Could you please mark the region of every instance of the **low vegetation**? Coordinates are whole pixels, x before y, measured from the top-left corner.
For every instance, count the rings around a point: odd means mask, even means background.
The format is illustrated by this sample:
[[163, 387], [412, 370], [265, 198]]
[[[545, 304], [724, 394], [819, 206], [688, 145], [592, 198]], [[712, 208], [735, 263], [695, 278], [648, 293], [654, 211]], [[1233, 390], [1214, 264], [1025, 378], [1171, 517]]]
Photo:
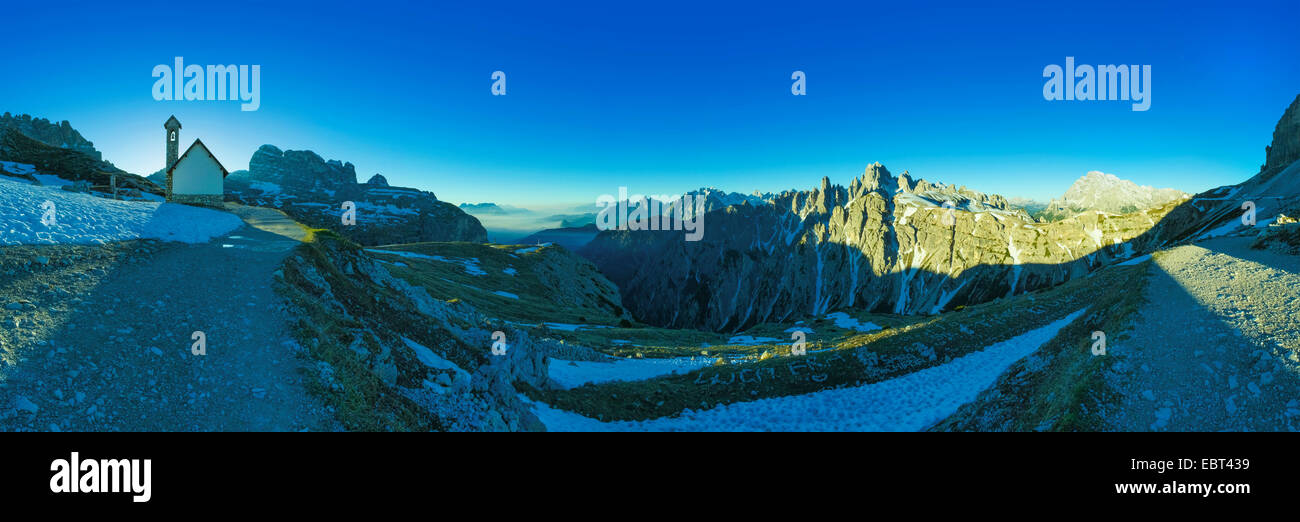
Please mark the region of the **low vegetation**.
[[[686, 409], [702, 409], [728, 403], [808, 393], [831, 388], [876, 382], [944, 363], [997, 342], [1023, 334], [1080, 309], [1099, 310], [1116, 299], [1131, 299], [1140, 293], [1114, 291], [1118, 288], [1135, 288], [1145, 268], [1141, 266], [1113, 267], [1050, 289], [981, 304], [937, 316], [918, 318], [894, 318], [890, 328], [870, 333], [849, 333], [824, 329], [808, 336], [809, 348], [806, 356], [790, 357], [790, 343], [784, 342], [753, 349], [768, 352], [756, 358], [720, 361], [713, 366], [686, 373], [633, 382], [594, 383], [568, 390], [530, 390], [530, 395], [557, 408], [576, 412], [602, 420], [640, 420], [677, 414]], [[1118, 310], [1130, 310], [1133, 303], [1125, 301], [1114, 314], [1091, 312], [1088, 320], [1075, 323], [1057, 339], [1075, 344], [1090, 342], [1090, 328], [1101, 326], [1120, 332], [1112, 323], [1121, 319]], [[777, 325], [763, 325], [751, 331], [774, 333]], [[876, 316], [871, 319], [887, 322], [886, 317]], [[1073, 369], [1074, 373], [1088, 373], [1082, 369]]]

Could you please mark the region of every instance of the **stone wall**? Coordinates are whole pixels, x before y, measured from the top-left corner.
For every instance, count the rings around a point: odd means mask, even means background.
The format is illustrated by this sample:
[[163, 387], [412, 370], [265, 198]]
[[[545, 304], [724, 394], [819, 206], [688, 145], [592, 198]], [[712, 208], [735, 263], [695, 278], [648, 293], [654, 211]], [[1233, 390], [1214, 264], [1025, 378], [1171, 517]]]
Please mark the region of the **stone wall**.
[[168, 201], [176, 203], [198, 206], [212, 207], [220, 209], [224, 208], [223, 195], [198, 195], [172, 194]]

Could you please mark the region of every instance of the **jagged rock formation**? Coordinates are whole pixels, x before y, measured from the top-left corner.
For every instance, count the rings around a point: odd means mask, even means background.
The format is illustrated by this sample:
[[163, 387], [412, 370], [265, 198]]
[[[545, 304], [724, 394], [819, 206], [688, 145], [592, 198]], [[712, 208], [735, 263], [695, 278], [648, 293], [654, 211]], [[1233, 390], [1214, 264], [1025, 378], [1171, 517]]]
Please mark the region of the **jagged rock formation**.
[[[283, 151], [273, 145], [263, 145], [251, 157], [248, 171], [234, 171], [226, 180], [227, 198], [247, 204], [279, 208], [297, 220], [314, 226], [332, 229], [363, 245], [371, 245], [437, 241], [486, 242], [486, 231], [478, 220], [451, 204], [438, 200], [433, 193], [411, 188], [389, 186], [382, 176], [377, 175], [364, 184], [357, 183], [354, 165], [334, 160], [327, 161], [312, 151]], [[356, 222], [353, 226], [342, 223], [343, 203], [351, 201], [356, 205]]]
[[1165, 240], [1159, 235], [1145, 234], [1175, 203], [1122, 216], [1090, 212], [1050, 224], [1037, 223], [1021, 210], [1011, 208], [1003, 197], [892, 175], [877, 162], [846, 188], [826, 180], [810, 191], [786, 191], [758, 205], [733, 205], [705, 213], [703, 240], [689, 243], [676, 231], [603, 231], [581, 251], [621, 288], [625, 306], [637, 319], [654, 325], [736, 331], [760, 322], [783, 321], [845, 307], [904, 314], [935, 313], [963, 304], [982, 302], [1058, 284], [1118, 259], [1127, 258]]
[[[999, 198], [971, 198], [952, 212], [936, 201], [961, 194], [962, 190], [931, 192], [921, 183], [912, 184], [907, 176], [893, 178], [881, 165], [873, 165], [847, 189], [824, 182], [812, 191], [782, 193], [761, 206], [732, 206], [706, 213], [704, 240], [684, 242], [679, 232], [603, 231], [583, 251], [622, 291], [625, 306], [636, 318], [651, 324], [733, 331], [763, 321], [781, 321], [847, 306], [894, 313], [930, 313], [1055, 285], [1117, 260], [1201, 237], [1226, 227], [1239, 232], [1244, 202], [1254, 203], [1260, 224], [1300, 213], [1300, 158], [1295, 157], [1297, 101], [1283, 114], [1261, 171], [1247, 181], [1121, 215], [1093, 209], [1052, 223], [1033, 223], [1022, 211], [1010, 212]], [[1291, 223], [1260, 232], [1261, 237], [1290, 233]]]
[[1185, 198], [1187, 194], [1179, 190], [1168, 188], [1158, 189], [1147, 186], [1140, 186], [1128, 180], [1121, 179], [1116, 176], [1098, 171], [1091, 171], [1075, 181], [1062, 197], [1051, 200], [1036, 216], [1045, 221], [1055, 221], [1087, 211], [1100, 211], [1115, 214], [1123, 214], [1162, 205]]
[[1275, 128], [1272, 143], [1266, 147], [1266, 161], [1261, 168], [1261, 172], [1278, 171], [1300, 159], [1300, 95], [1298, 95], [1280, 119]]
[[93, 143], [87, 140], [65, 120], [57, 124], [43, 118], [35, 118], [26, 114], [14, 116], [7, 112], [0, 116], [0, 132], [8, 130], [14, 130], [30, 138], [50, 146], [80, 152], [98, 162], [103, 160], [101, 153], [95, 149]]

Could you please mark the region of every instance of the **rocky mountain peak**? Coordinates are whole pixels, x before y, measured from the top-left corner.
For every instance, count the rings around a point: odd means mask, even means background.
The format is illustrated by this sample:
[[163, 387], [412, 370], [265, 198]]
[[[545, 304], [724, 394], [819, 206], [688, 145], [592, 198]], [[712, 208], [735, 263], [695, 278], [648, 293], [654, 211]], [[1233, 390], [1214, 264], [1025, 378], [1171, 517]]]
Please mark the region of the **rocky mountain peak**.
[[867, 166], [861, 178], [861, 188], [866, 191], [878, 191], [890, 197], [898, 190], [899, 186], [898, 180], [893, 176], [885, 166], [878, 162]]
[[351, 163], [344, 163], [337, 160], [327, 161], [313, 151], [282, 150], [270, 144], [259, 147], [250, 160], [249, 169], [251, 179], [273, 183], [295, 192], [334, 191], [357, 183], [355, 169]]
[[[279, 208], [295, 219], [313, 226], [330, 228], [363, 245], [440, 241], [482, 242], [487, 240], [486, 232], [479, 221], [454, 205], [438, 200], [434, 193], [412, 188], [390, 186], [382, 175], [376, 174], [365, 183], [357, 183], [355, 166], [349, 162], [326, 160], [312, 151], [284, 150], [269, 144], [258, 148], [249, 161], [249, 170], [237, 176], [232, 174], [226, 181], [226, 192], [229, 198], [246, 204]], [[357, 218], [354, 225], [340, 226], [341, 202], [345, 201], [355, 204]]]
[[1266, 163], [1261, 167], [1261, 171], [1280, 170], [1300, 159], [1300, 95], [1298, 95], [1279, 120], [1275, 128], [1271, 145], [1266, 146]]
[[1101, 171], [1090, 171], [1076, 180], [1061, 198], [1053, 199], [1039, 215], [1047, 220], [1062, 219], [1083, 212], [1094, 210], [1117, 214], [1121, 214], [1154, 207], [1183, 198], [1188, 194], [1178, 190], [1169, 188], [1156, 189], [1150, 186], [1140, 186], [1135, 183]]
[[50, 146], [73, 150], [83, 153], [97, 161], [102, 161], [102, 154], [94, 148], [93, 142], [87, 140], [66, 120], [56, 124], [45, 118], [34, 118], [28, 114], [12, 115], [7, 112], [0, 116], [0, 133], [12, 129], [28, 137]]

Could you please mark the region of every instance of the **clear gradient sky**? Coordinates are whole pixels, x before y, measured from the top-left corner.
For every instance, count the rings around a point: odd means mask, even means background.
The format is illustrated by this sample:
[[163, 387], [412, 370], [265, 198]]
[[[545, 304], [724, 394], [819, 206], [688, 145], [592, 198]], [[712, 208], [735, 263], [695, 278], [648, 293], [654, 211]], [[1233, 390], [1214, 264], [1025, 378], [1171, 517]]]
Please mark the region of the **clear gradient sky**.
[[[1232, 2], [1221, 8], [1142, 2], [1062, 4], [1028, 2], [981, 9], [911, 1], [870, 4], [655, 2], [636, 7], [619, 2], [576, 4], [475, 2], [473, 7], [376, 2], [278, 4], [160, 2], [142, 6], [29, 2], [6, 5], [0, 110], [69, 121], [111, 161], [129, 171], [148, 174], [164, 166], [162, 122], [173, 113], [183, 122], [183, 146], [200, 137], [231, 170], [246, 168], [249, 157], [263, 142], [355, 163], [361, 180], [381, 172], [394, 184], [423, 188], [450, 202], [496, 202], [536, 208], [586, 203], [623, 185], [642, 193], [676, 193], [706, 185], [739, 192], [810, 188], [824, 176], [843, 184], [877, 160], [896, 172], [1010, 196], [1050, 199], [1088, 170], [1102, 170], [1143, 184], [1197, 191], [1242, 180], [1258, 170], [1277, 118], [1300, 91], [1300, 8], [1296, 1]], [[1048, 102], [1042, 96], [1044, 65], [1064, 63], [1066, 55], [1086, 64], [1150, 64], [1153, 73], [1151, 110], [1135, 113], [1126, 102]], [[241, 113], [236, 102], [154, 101], [152, 68], [177, 56], [192, 64], [260, 64], [261, 110]], [[793, 70], [807, 72], [807, 97], [790, 95]], [[491, 72], [507, 72], [507, 96], [491, 96]]]

